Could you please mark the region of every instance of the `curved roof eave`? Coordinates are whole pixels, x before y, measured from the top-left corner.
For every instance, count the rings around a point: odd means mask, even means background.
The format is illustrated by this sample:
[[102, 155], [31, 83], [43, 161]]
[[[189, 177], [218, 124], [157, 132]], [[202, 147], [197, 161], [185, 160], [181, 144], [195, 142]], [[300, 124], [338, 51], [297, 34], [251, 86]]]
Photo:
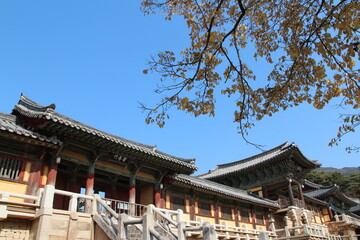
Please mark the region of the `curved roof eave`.
[[107, 141], [113, 142], [122, 146], [142, 152], [161, 159], [166, 160], [179, 165], [183, 167], [187, 168], [192, 172], [196, 171], [198, 168], [194, 163], [194, 159], [184, 159], [177, 157], [158, 151], [155, 146], [146, 145], [132, 141], [126, 139], [97, 129], [80, 122], [61, 114], [54, 111], [56, 105], [52, 104], [47, 107], [42, 106], [32, 100], [28, 98], [23, 95], [21, 95], [19, 102], [14, 108], [13, 111], [14, 114], [18, 113], [27, 117], [41, 119], [45, 119], [52, 122], [60, 124], [67, 127], [73, 128], [88, 134], [94, 135]]
[[218, 165], [215, 169], [211, 170], [207, 173], [202, 174], [197, 176], [198, 177], [206, 179], [212, 179], [238, 173], [238, 172], [250, 169], [266, 163], [275, 159], [279, 159], [285, 155], [295, 153], [298, 157], [302, 163], [308, 167], [315, 168], [318, 164], [306, 158], [294, 143], [286, 142], [278, 146], [269, 150], [253, 156], [240, 160], [228, 163]]
[[187, 186], [192, 186], [196, 188], [227, 196], [245, 202], [256, 205], [260, 205], [266, 207], [274, 209], [279, 209], [279, 204], [275, 201], [269, 200], [261, 197], [252, 195], [247, 191], [231, 187], [224, 185], [205, 179], [198, 178], [194, 176], [184, 175], [185, 174], [180, 174], [172, 177], [174, 180]]

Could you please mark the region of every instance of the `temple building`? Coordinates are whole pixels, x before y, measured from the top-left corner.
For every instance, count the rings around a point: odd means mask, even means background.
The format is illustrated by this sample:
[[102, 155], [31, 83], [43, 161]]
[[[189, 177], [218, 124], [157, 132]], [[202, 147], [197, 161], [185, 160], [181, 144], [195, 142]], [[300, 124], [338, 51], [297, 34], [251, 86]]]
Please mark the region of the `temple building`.
[[22, 95], [10, 114], [0, 112], [0, 239], [179, 239], [280, 239], [355, 239], [360, 230], [360, 216], [356, 214], [359, 204], [342, 193], [338, 186], [321, 186], [305, 180], [306, 173], [321, 165], [306, 158], [294, 143], [286, 143], [252, 157], [221, 165], [205, 174], [196, 175], [195, 159], [184, 159], [159, 151], [156, 147], [128, 140], [94, 128], [55, 111], [55, 104], [44, 106]]

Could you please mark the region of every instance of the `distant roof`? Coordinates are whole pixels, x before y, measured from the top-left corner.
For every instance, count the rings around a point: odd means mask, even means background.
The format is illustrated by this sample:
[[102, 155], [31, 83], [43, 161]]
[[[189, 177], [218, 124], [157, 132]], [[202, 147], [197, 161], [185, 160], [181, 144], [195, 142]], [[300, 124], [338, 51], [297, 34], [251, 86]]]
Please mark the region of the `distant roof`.
[[55, 145], [62, 145], [61, 141], [60, 141], [56, 139], [45, 136], [38, 133], [25, 128], [16, 124], [16, 117], [13, 115], [2, 113], [0, 111], [0, 132], [7, 133], [16, 134], [16, 135], [39, 141], [45, 143], [47, 143]]
[[358, 205], [358, 203], [352, 199], [348, 197], [341, 191], [340, 187], [335, 184], [329, 186], [325, 186], [318, 184], [313, 183], [305, 179], [304, 184], [308, 186], [314, 186], [314, 189], [303, 193], [305, 196], [318, 199], [323, 199], [327, 197], [328, 196], [334, 196], [341, 200], [342, 201], [350, 205], [350, 206], [354, 206]]
[[151, 146], [128, 140], [124, 138], [99, 130], [80, 122], [54, 111], [56, 107], [54, 103], [48, 106], [43, 106], [30, 99], [22, 94], [21, 94], [19, 102], [15, 106], [12, 113], [15, 115], [20, 115], [31, 118], [36, 119], [42, 119], [46, 120], [86, 133], [120, 145], [143, 153], [181, 165], [191, 170], [192, 172], [198, 169], [194, 163], [196, 159], [185, 159], [177, 157], [158, 151], [155, 146]]
[[320, 166], [316, 161], [312, 161], [308, 159], [304, 156], [296, 145], [293, 143], [286, 142], [274, 148], [251, 157], [237, 161], [219, 165], [213, 170], [212, 170], [207, 173], [199, 175], [197, 176], [200, 178], [210, 179], [231, 174], [235, 173], [255, 167], [273, 160], [279, 159], [289, 154], [293, 154], [297, 156], [296, 158], [301, 165], [310, 168], [314, 168]]
[[278, 202], [274, 201], [264, 198], [243, 190], [231, 187], [208, 180], [199, 178], [195, 176], [183, 175], [185, 174], [180, 174], [172, 177], [173, 179], [178, 182], [182, 183], [186, 186], [192, 186], [196, 188], [216, 193], [237, 199], [239, 199], [245, 202], [278, 209], [279, 207]]

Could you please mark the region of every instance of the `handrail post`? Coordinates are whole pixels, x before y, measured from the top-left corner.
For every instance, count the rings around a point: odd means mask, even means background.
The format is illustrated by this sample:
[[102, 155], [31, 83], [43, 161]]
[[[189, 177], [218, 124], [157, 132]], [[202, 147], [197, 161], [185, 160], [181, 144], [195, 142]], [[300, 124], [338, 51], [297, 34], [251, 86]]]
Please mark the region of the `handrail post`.
[[287, 225], [286, 227], [285, 225], [284, 229], [285, 235], [286, 237], [290, 237], [290, 233]]
[[203, 240], [216, 240], [217, 238], [215, 229], [213, 225], [212, 226], [209, 222], [205, 222], [202, 224], [202, 228]]
[[44, 189], [43, 196], [41, 200], [41, 204], [40, 208], [43, 208], [45, 214], [52, 214], [53, 202], [54, 201], [55, 187], [52, 185], [46, 185]]
[[153, 215], [151, 211], [148, 211], [143, 217], [143, 229], [142, 240], [151, 240], [151, 236], [150, 229], [154, 227], [155, 223], [154, 224], [154, 219]]
[[184, 232], [185, 224], [183, 220], [183, 211], [180, 209], [178, 209], [177, 212], [177, 220], [178, 236], [178, 240], [186, 240], [186, 238]]
[[77, 195], [73, 195], [70, 200], [69, 203], [69, 205], [68, 210], [71, 211], [77, 212], [78, 199]]
[[115, 240], [126, 240], [127, 238], [127, 229], [124, 223], [127, 219], [128, 217], [129, 216], [123, 213], [121, 214], [119, 214], [118, 220], [118, 224], [117, 228], [118, 230], [117, 239]]
[[39, 188], [36, 193], [37, 199], [35, 202], [35, 204], [40, 205], [42, 196], [44, 191], [44, 188]]
[[[5, 203], [1, 203], [0, 206], [0, 220], [6, 219], [7, 217], [7, 204]], [[9, 194], [5, 192], [4, 192], [0, 194], [0, 200], [3, 201], [7, 201], [9, 197]]]
[[309, 235], [309, 230], [307, 225], [305, 225], [307, 224], [303, 225], [304, 233], [304, 235]]
[[94, 215], [98, 213], [97, 201], [97, 197], [95, 197], [99, 194], [94, 194], [93, 196], [92, 205], [91, 214]]

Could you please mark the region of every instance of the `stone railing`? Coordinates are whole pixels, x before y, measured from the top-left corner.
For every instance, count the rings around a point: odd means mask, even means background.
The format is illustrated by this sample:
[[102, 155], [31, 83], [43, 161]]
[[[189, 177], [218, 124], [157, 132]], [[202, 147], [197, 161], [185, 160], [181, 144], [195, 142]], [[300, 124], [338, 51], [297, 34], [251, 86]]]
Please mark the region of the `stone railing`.
[[147, 212], [147, 206], [145, 205], [135, 203], [131, 203], [123, 201], [112, 199], [106, 198], [102, 198], [106, 203], [107, 205], [113, 209], [116, 213], [120, 214], [124, 213], [130, 216], [136, 217], [140, 217]]
[[356, 226], [360, 226], [360, 219], [356, 218], [350, 216], [345, 214], [340, 214], [342, 215], [335, 215], [334, 217], [336, 222], [342, 222], [348, 224], [354, 225]]
[[290, 228], [286, 226], [284, 229], [281, 229], [275, 230], [276, 236], [277, 234], [277, 239], [281, 240], [282, 239], [306, 238], [309, 237], [320, 239], [327, 239], [328, 237], [327, 231], [324, 227], [314, 226], [303, 225], [303, 226], [294, 227]]
[[295, 206], [301, 208], [305, 208], [305, 205], [303, 201], [297, 198], [294, 198], [294, 205], [291, 205], [290, 201], [287, 199], [278, 199], [278, 203], [281, 209], [286, 208], [290, 206]]
[[[14, 217], [31, 218], [35, 217], [35, 213], [40, 206], [40, 197], [43, 190], [39, 190], [36, 196], [6, 192], [0, 191], [0, 220], [6, 219], [9, 216]], [[11, 201], [10, 198], [16, 198], [16, 201]]]

